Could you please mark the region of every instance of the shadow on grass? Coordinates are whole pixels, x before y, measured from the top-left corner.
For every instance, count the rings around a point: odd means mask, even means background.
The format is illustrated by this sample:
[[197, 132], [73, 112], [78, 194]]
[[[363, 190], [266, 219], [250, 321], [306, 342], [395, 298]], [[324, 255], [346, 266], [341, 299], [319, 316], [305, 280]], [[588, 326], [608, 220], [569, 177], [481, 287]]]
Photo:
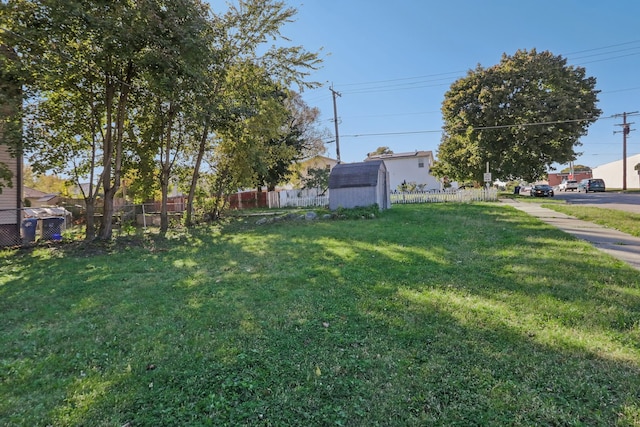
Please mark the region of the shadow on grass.
[[0, 417], [4, 422], [64, 425], [116, 424], [283, 425], [341, 424], [348, 425], [525, 425], [538, 424], [633, 425], [639, 418], [638, 278], [635, 271], [596, 252], [593, 248], [509, 207], [483, 204], [395, 207], [374, 220], [282, 223], [260, 226], [240, 220], [220, 229], [197, 229], [174, 239], [119, 247], [90, 257], [45, 251], [1, 258], [0, 301], [3, 317], [0, 357], [5, 372], [0, 385]]

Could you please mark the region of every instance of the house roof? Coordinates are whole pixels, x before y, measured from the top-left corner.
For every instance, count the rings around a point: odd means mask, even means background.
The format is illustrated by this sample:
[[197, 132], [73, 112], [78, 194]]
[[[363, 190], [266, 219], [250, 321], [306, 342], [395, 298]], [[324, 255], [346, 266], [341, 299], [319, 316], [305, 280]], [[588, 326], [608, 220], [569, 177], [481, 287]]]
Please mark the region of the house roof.
[[320, 162], [331, 163], [338, 163], [338, 160], [325, 156], [321, 155], [317, 155], [310, 158], [305, 159], [299, 162], [301, 164], [305, 164], [312, 163], [320, 161]]
[[47, 194], [37, 199], [38, 202], [48, 202], [58, 197], [58, 195], [56, 194]]
[[42, 202], [48, 202], [58, 197], [58, 194], [49, 193], [45, 193], [41, 191], [27, 187], [23, 187], [24, 198], [33, 199], [38, 199], [35, 201]]
[[34, 189], [25, 186], [24, 188], [23, 186], [24, 197], [27, 198], [40, 198], [48, 195], [47, 194], [47, 193]]
[[433, 154], [432, 151], [420, 150], [422, 151], [407, 152], [401, 153], [383, 154], [369, 155], [365, 161], [395, 159], [406, 158], [429, 157], [433, 158]]
[[378, 172], [381, 168], [386, 171], [386, 167], [381, 159], [372, 161], [356, 163], [342, 163], [337, 165], [333, 168], [329, 177], [329, 189], [357, 187], [370, 187], [378, 185]]
[[323, 155], [316, 155], [314, 156], [304, 160], [305, 161], [313, 160], [316, 159], [320, 159], [332, 161], [337, 162], [337, 160], [333, 158], [328, 157]]

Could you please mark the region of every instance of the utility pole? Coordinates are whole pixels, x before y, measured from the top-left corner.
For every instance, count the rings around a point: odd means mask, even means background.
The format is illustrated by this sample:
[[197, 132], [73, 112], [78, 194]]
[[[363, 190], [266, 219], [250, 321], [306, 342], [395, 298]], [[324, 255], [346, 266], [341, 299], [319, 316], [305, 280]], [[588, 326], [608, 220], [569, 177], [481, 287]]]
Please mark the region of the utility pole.
[[333, 85], [329, 88], [332, 93], [333, 99], [334, 118], [335, 130], [335, 136], [336, 148], [337, 162], [339, 163], [341, 162], [340, 155], [339, 139], [338, 124], [337, 110], [336, 97], [341, 95], [340, 93], [334, 90]]
[[623, 176], [622, 185], [622, 189], [623, 191], [627, 189], [627, 137], [632, 129], [631, 130], [630, 126], [633, 122], [627, 124], [627, 115], [635, 114], [639, 112], [637, 111], [630, 113], [625, 112], [621, 115], [617, 115], [613, 117], [618, 117], [622, 116], [623, 120], [623, 123], [617, 125], [622, 127], [622, 130], [614, 133], [623, 133], [623, 168], [622, 172]]

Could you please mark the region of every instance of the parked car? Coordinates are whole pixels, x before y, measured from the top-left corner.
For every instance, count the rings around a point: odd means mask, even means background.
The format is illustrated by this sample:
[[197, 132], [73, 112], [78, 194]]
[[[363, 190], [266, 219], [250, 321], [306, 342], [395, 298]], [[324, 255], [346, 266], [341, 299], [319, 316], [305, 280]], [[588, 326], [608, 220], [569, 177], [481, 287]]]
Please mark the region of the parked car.
[[535, 197], [553, 197], [554, 195], [554, 191], [552, 187], [548, 185], [544, 184], [537, 184], [539, 185], [535, 185], [531, 188], [530, 195], [530, 196]]
[[585, 193], [592, 192], [605, 192], [605, 182], [601, 179], [588, 178], [580, 181], [578, 188], [578, 192], [584, 191]]
[[579, 184], [577, 180], [563, 180], [561, 184], [558, 185], [558, 191], [565, 191], [565, 192], [570, 190], [575, 192], [578, 188], [578, 184]]

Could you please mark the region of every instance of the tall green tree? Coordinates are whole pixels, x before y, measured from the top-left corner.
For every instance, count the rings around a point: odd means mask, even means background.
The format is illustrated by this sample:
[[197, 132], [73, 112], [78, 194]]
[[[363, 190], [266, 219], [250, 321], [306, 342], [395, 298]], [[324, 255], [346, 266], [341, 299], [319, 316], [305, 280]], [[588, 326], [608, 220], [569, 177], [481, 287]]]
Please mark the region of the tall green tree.
[[[8, 2], [2, 21], [10, 30], [5, 41], [19, 53], [24, 69], [28, 71], [27, 85], [33, 105], [47, 103], [46, 114], [53, 120], [39, 125], [54, 137], [47, 139], [31, 139], [36, 145], [26, 147], [32, 151], [44, 148], [51, 153], [70, 156], [80, 152], [84, 158], [95, 159], [95, 164], [83, 167], [90, 167], [89, 178], [98, 174], [103, 196], [103, 220], [100, 225], [99, 238], [110, 239], [112, 230], [113, 201], [121, 181], [124, 150], [126, 122], [130, 120], [129, 97], [135, 90], [140, 69], [140, 55], [149, 44], [149, 11], [155, 2], [110, 2], [86, 0], [14, 0]], [[56, 119], [66, 115], [73, 116], [74, 123]], [[93, 238], [93, 228], [87, 226], [87, 238]], [[70, 113], [65, 113], [63, 103], [74, 110]], [[65, 159], [60, 158], [56, 164], [64, 168]], [[89, 202], [87, 218], [91, 219]], [[68, 149], [72, 144], [76, 151]], [[35, 168], [39, 162], [32, 161]]]
[[[268, 81], [286, 89], [296, 84], [301, 89], [318, 86], [315, 82], [308, 81], [309, 74], [322, 63], [318, 53], [309, 52], [299, 45], [288, 46], [286, 39], [281, 36], [282, 27], [294, 17], [297, 11], [278, 0], [240, 0], [225, 13], [215, 17], [212, 29], [215, 42], [212, 50], [215, 60], [209, 68], [208, 86], [199, 99], [198, 106], [201, 116], [201, 126], [196, 149], [193, 156], [193, 171], [189, 188], [186, 223], [191, 224], [191, 214], [203, 163], [209, 163], [217, 175], [214, 194], [221, 195], [231, 187], [236, 179], [230, 179], [230, 165], [235, 162], [219, 156], [240, 155], [237, 151], [240, 147], [248, 147], [245, 133], [249, 126], [238, 126], [242, 120], [246, 120], [257, 111], [256, 104], [260, 97], [242, 88], [261, 86], [265, 82], [264, 75], [268, 76]], [[245, 171], [249, 179], [255, 179], [254, 174], [249, 168], [241, 167], [238, 172]], [[232, 141], [231, 135], [244, 141], [237, 146], [238, 141]], [[278, 42], [268, 47], [268, 41]], [[212, 153], [215, 153], [215, 160], [210, 158]], [[272, 122], [269, 127], [278, 126]], [[246, 131], [239, 132], [240, 127]]]
[[248, 60], [230, 67], [226, 88], [228, 120], [216, 130], [217, 139], [214, 149], [207, 155], [207, 162], [214, 167], [214, 182], [212, 193], [214, 201], [209, 217], [218, 218], [225, 207], [226, 196], [240, 188], [253, 188], [261, 177], [266, 176], [270, 165], [283, 154], [279, 150], [288, 148], [272, 143], [281, 137], [280, 128], [286, 119], [287, 113], [281, 100], [282, 93], [262, 68]]
[[[87, 196], [87, 239], [93, 239], [94, 233], [92, 207], [99, 191], [103, 201], [103, 218], [97, 237], [110, 240], [115, 199], [127, 166], [143, 173], [148, 171], [148, 163], [141, 167], [128, 158], [134, 154], [141, 160], [159, 159], [161, 184], [168, 182], [172, 161], [168, 156], [176, 154], [173, 130], [178, 118], [183, 119], [183, 95], [206, 66], [192, 67], [193, 62], [201, 63], [210, 59], [204, 53], [210, 41], [202, 42], [199, 37], [206, 32], [202, 27], [208, 26], [208, 7], [199, 0], [178, 0], [171, 2], [160, 0], [109, 2], [97, 0], [10, 0], [0, 21], [10, 30], [3, 39], [19, 53], [24, 68], [28, 73], [25, 78], [33, 107], [30, 124], [31, 129], [28, 148], [32, 154], [31, 163], [38, 169], [59, 169], [97, 185]], [[157, 145], [135, 138], [143, 133], [136, 127], [144, 110], [139, 103], [143, 99], [156, 108], [154, 124], [162, 123], [162, 129], [156, 135], [161, 135], [164, 149], [160, 152]]]
[[519, 50], [512, 57], [504, 54], [499, 64], [488, 68], [480, 66], [452, 84], [445, 97], [442, 107], [444, 131], [438, 150], [438, 159], [431, 171], [436, 175], [460, 181], [481, 181], [488, 162], [495, 178], [506, 180], [517, 178], [533, 181], [545, 175], [553, 163], [566, 163], [575, 159], [577, 155], [575, 149], [581, 145], [579, 138], [587, 133], [588, 126], [598, 118], [601, 113], [597, 106], [596, 78], [586, 76], [585, 68], [567, 65], [566, 59], [546, 51], [539, 53], [535, 50]]
[[259, 190], [265, 184], [270, 192], [287, 177], [291, 175], [294, 164], [303, 159], [310, 158], [327, 150], [324, 144], [322, 130], [318, 129], [316, 122], [319, 116], [319, 110], [308, 106], [297, 92], [289, 90], [274, 93], [282, 104], [285, 113], [283, 122], [273, 121], [272, 125], [278, 129], [278, 136], [268, 141], [262, 160], [263, 165], [259, 170], [257, 184]]
[[161, 197], [160, 227], [162, 233], [168, 230], [168, 197], [169, 187], [172, 180], [174, 167], [192, 144], [187, 143], [198, 131], [198, 122], [200, 118], [198, 110], [192, 107], [198, 101], [198, 94], [205, 90], [204, 81], [207, 76], [207, 72], [214, 59], [209, 53], [212, 42], [208, 10], [203, 4], [189, 0], [176, 0], [161, 4], [150, 13], [150, 20], [156, 24], [149, 28], [152, 32], [148, 52], [143, 56], [145, 84], [148, 102], [138, 107], [149, 119], [141, 122], [139, 126], [146, 124], [145, 139], [158, 148], [154, 156], [158, 161], [158, 174]]
[[304, 189], [316, 189], [321, 190], [320, 194], [324, 195], [328, 189], [330, 173], [330, 169], [322, 167], [320, 168], [311, 168], [307, 171], [307, 175], [302, 178], [302, 185]]

